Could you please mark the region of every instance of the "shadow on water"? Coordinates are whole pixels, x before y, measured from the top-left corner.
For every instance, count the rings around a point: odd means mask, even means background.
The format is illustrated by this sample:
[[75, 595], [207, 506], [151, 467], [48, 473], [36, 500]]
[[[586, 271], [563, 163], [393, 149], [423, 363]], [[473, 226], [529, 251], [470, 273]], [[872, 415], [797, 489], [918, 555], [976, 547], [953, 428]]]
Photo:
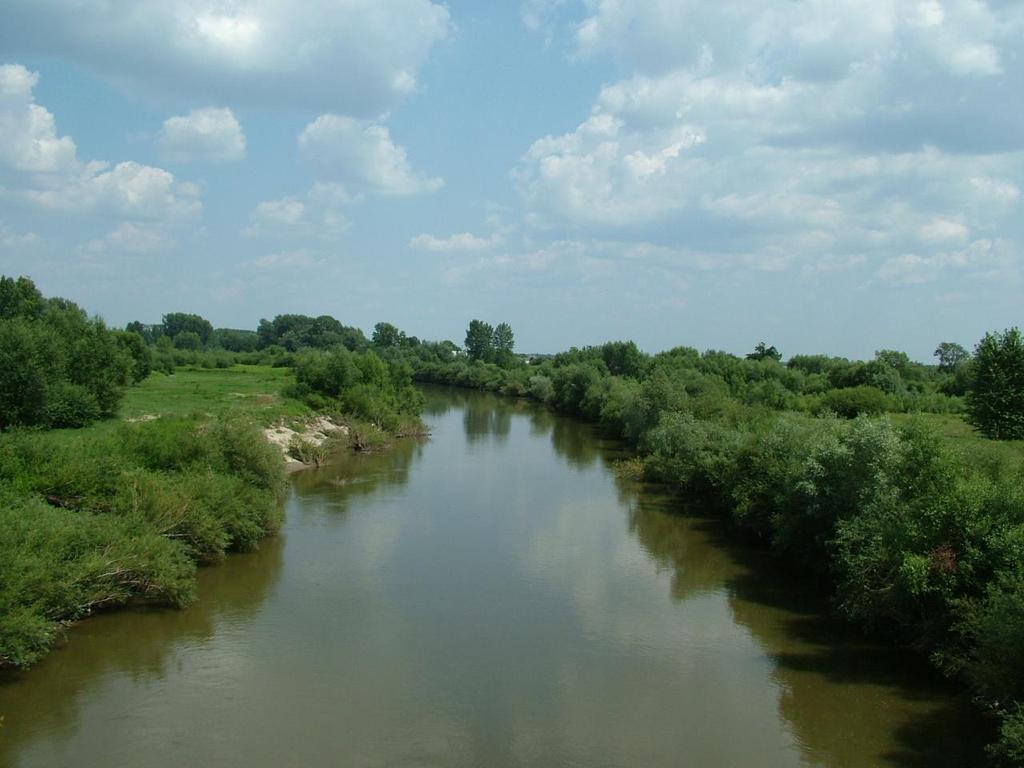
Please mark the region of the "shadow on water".
[[672, 597], [679, 602], [724, 587], [733, 619], [755, 639], [771, 665], [770, 674], [779, 691], [778, 712], [789, 725], [804, 758], [812, 764], [835, 766], [881, 765], [948, 768], [981, 765], [983, 745], [993, 739], [993, 726], [914, 652], [871, 641], [831, 616], [821, 591], [783, 570], [765, 551], [737, 543], [721, 521], [684, 511], [679, 499], [661, 489], [626, 482], [634, 488], [635, 498], [630, 508], [629, 527], [658, 566], [672, 568]]
[[140, 683], [165, 678], [169, 669], [180, 662], [181, 654], [207, 644], [222, 625], [243, 623], [255, 616], [281, 575], [284, 536], [265, 539], [257, 551], [229, 556], [223, 563], [199, 571], [199, 599], [189, 609], [128, 609], [97, 615], [70, 629], [67, 642], [49, 655], [42, 663], [28, 671], [5, 670], [0, 676], [0, 766], [12, 765], [26, 743], [32, 743], [41, 732], [57, 742], [77, 729], [80, 703], [99, 687], [120, 676]]
[[[788, 573], [763, 550], [736, 542], [721, 520], [687, 512], [678, 496], [663, 488], [619, 478], [615, 482], [620, 501], [628, 510], [628, 529], [658, 568], [671, 573], [671, 597], [679, 603], [724, 590], [732, 619], [749, 633], [763, 652], [778, 693], [777, 707], [806, 763], [838, 767], [876, 765], [949, 768], [981, 765], [983, 745], [992, 739], [993, 724], [979, 714], [916, 653], [868, 640], [832, 616], [821, 591]], [[556, 453], [577, 470], [601, 464], [606, 468], [630, 455], [621, 442], [603, 437], [597, 427], [560, 416], [536, 404], [463, 391], [453, 399], [468, 410], [464, 422], [467, 440], [480, 440], [508, 429], [496, 414], [528, 413], [531, 437], [548, 435]]]
[[[392, 488], [402, 487], [408, 483], [411, 468], [422, 455], [425, 448], [425, 441], [418, 439], [403, 439], [394, 442], [386, 450], [367, 452], [355, 452], [346, 448], [333, 455], [327, 463], [319, 468], [300, 471], [292, 476], [291, 481], [294, 492], [300, 497], [329, 495], [332, 503], [325, 508], [340, 514], [345, 513], [354, 500]], [[344, 488], [345, 494], [332, 493], [337, 488]]]

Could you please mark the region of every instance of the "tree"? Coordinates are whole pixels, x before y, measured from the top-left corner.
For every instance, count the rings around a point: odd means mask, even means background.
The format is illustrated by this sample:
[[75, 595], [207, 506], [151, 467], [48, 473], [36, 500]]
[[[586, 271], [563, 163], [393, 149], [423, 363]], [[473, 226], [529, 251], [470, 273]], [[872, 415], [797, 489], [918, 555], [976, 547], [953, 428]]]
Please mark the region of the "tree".
[[465, 350], [471, 361], [481, 360], [485, 361], [491, 359], [493, 351], [493, 338], [494, 330], [491, 325], [475, 319], [470, 322], [467, 331], [465, 341]]
[[0, 319], [11, 319], [16, 317], [33, 318], [38, 318], [44, 309], [44, 301], [42, 296], [31, 279], [23, 276], [15, 278], [0, 275]]
[[201, 345], [205, 347], [208, 343], [213, 332], [212, 323], [198, 315], [194, 314], [176, 312], [164, 315], [162, 320], [164, 333], [173, 340], [181, 333], [194, 333], [199, 337]]
[[967, 394], [968, 421], [988, 437], [1001, 440], [1024, 439], [1024, 338], [1018, 328], [1014, 327], [1001, 333], [989, 333], [975, 346], [973, 372]]
[[767, 346], [765, 342], [761, 341], [756, 346], [754, 352], [747, 354], [745, 359], [758, 360], [771, 359], [777, 361], [781, 361], [782, 356], [775, 346]]
[[943, 342], [938, 345], [933, 355], [939, 359], [939, 371], [951, 373], [956, 371], [962, 364], [968, 360], [970, 356], [967, 350], [959, 344], [950, 342]]
[[388, 348], [402, 345], [405, 340], [405, 333], [392, 324], [385, 322], [378, 322], [374, 327], [372, 338], [373, 345], [382, 348]]
[[189, 350], [196, 351], [201, 349], [203, 345], [200, 335], [193, 331], [182, 331], [173, 336], [173, 344], [175, 348], [183, 350]]
[[507, 323], [502, 322], [495, 327], [492, 336], [492, 353], [494, 362], [503, 367], [508, 367], [514, 361], [514, 336], [511, 326]]
[[646, 357], [633, 341], [626, 342], [608, 342], [601, 347], [602, 357], [610, 372], [614, 375], [636, 378], [640, 378], [646, 364]]

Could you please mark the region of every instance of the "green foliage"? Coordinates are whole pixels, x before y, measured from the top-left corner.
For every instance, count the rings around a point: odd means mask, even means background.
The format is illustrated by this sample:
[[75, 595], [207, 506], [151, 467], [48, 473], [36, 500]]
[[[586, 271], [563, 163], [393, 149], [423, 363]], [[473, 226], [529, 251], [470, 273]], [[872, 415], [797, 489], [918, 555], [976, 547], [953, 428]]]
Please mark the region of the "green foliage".
[[[208, 344], [213, 334], [212, 323], [198, 315], [179, 312], [165, 314], [162, 319], [162, 334], [169, 338], [180, 348], [202, 348]], [[199, 341], [196, 347], [179, 346], [178, 337], [184, 334], [191, 334], [188, 341], [181, 344], [191, 344], [193, 336]]]
[[28, 666], [38, 660], [58, 637], [63, 624], [100, 609], [140, 601], [181, 606], [193, 597], [195, 564], [219, 560], [228, 550], [249, 549], [280, 525], [284, 480], [280, 457], [250, 421], [237, 415], [208, 422], [185, 419], [160, 420], [85, 433], [33, 432], [10, 433], [0, 437], [0, 665]]
[[777, 362], [781, 361], [782, 355], [774, 345], [768, 346], [764, 341], [760, 341], [755, 347], [752, 353], [747, 354], [746, 359], [753, 360], [762, 360], [769, 359]]
[[1024, 765], [1024, 706], [1017, 704], [1013, 709], [1003, 715], [1000, 731], [1000, 738], [997, 743], [989, 747], [989, 753], [999, 765], [1009, 767]]
[[863, 386], [835, 389], [825, 392], [820, 401], [820, 409], [830, 411], [844, 418], [854, 418], [861, 415], [879, 415], [889, 410], [890, 402], [885, 392], [877, 387], [862, 385]]
[[177, 542], [161, 536], [140, 519], [108, 515], [90, 515], [51, 506], [38, 499], [0, 495], [0, 665], [28, 666], [39, 660], [59, 636], [62, 622], [79, 618], [99, 609], [121, 605], [135, 599], [181, 606], [193, 598], [193, 565]]
[[976, 345], [972, 367], [972, 376], [967, 396], [968, 420], [988, 437], [1003, 440], [1024, 440], [1024, 338], [1018, 328], [1012, 328], [1002, 333], [989, 333]]
[[295, 361], [296, 386], [289, 392], [295, 396], [305, 399], [311, 406], [321, 409], [333, 409], [374, 423], [388, 431], [396, 431], [400, 425], [417, 418], [422, 406], [422, 396], [412, 384], [412, 370], [408, 363], [398, 360], [387, 363], [372, 351], [350, 352], [342, 346], [327, 352], [309, 350], [301, 354]]
[[261, 320], [257, 329], [258, 346], [261, 350], [274, 346], [279, 346], [290, 352], [296, 352], [305, 349], [328, 349], [338, 346], [342, 346], [351, 351], [364, 350], [369, 343], [360, 329], [344, 326], [334, 318], [326, 315], [315, 317], [293, 314], [277, 315], [272, 321]]
[[493, 353], [493, 338], [494, 330], [490, 325], [474, 318], [469, 324], [466, 335], [464, 344], [467, 355], [471, 361], [490, 361]]
[[78, 427], [114, 412], [123, 394], [124, 388], [133, 378], [139, 365], [126, 345], [98, 319], [91, 319], [74, 304], [60, 299], [44, 299], [27, 278], [13, 279], [2, 277], [0, 283], [0, 429], [21, 425], [56, 427]]
[[203, 341], [199, 334], [193, 331], [182, 331], [173, 336], [173, 344], [176, 349], [185, 350], [199, 350], [203, 348]]
[[511, 326], [507, 323], [502, 322], [494, 328], [491, 345], [494, 362], [501, 367], [506, 368], [510, 366], [514, 361], [514, 336]]
[[137, 384], [149, 376], [153, 368], [153, 354], [143, 338], [139, 333], [126, 331], [114, 333], [121, 346], [130, 356], [132, 360], [131, 377], [133, 382]]
[[259, 349], [259, 338], [256, 331], [221, 328], [214, 329], [212, 340], [213, 346], [232, 352], [254, 352]]
[[939, 371], [947, 373], [954, 372], [961, 366], [970, 359], [970, 355], [968, 351], [959, 344], [951, 342], [941, 342], [935, 350], [934, 355], [939, 361]]
[[372, 342], [375, 347], [386, 348], [400, 346], [405, 343], [406, 339], [405, 333], [390, 323], [380, 322], [375, 325], [372, 337]]

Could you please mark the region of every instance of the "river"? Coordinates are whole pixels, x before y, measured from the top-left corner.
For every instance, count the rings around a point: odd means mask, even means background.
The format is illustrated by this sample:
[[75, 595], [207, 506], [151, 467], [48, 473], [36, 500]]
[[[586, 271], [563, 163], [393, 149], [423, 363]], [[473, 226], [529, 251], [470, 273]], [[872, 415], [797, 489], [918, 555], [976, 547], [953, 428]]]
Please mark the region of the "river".
[[0, 676], [0, 767], [37, 768], [216, 766], [480, 766], [768, 767], [971, 766], [981, 763], [979, 744], [989, 736], [968, 707], [940, 685], [917, 658], [855, 639], [825, 619], [821, 603], [756, 552], [728, 542], [714, 521], [679, 512], [679, 502], [660, 490], [617, 478], [611, 466], [623, 450], [592, 427], [527, 404], [476, 393], [430, 389], [426, 415], [433, 437], [377, 455], [354, 455], [293, 478], [282, 533], [251, 552], [200, 572], [200, 600], [190, 609], [122, 611], [94, 617], [72, 629], [69, 642], [33, 670]]

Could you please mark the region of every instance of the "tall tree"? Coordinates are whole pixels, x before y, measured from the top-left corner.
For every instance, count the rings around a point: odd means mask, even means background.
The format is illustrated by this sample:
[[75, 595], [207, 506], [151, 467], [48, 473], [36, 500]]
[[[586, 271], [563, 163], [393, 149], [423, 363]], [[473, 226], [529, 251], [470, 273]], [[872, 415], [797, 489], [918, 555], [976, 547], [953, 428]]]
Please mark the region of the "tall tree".
[[511, 326], [507, 323], [502, 322], [494, 328], [492, 339], [493, 358], [494, 362], [503, 367], [508, 367], [514, 361], [514, 336]]
[[490, 360], [493, 353], [493, 339], [494, 329], [488, 323], [475, 319], [470, 322], [467, 331], [465, 341], [466, 352], [471, 360]]
[[405, 339], [405, 333], [392, 324], [385, 322], [378, 322], [374, 327], [372, 338], [372, 343], [376, 346], [382, 348], [388, 348], [402, 345]]
[[1018, 328], [1014, 327], [1002, 333], [988, 333], [976, 346], [972, 365], [973, 373], [967, 395], [968, 420], [984, 434], [991, 438], [1007, 440], [1024, 438], [1024, 338]]
[[776, 361], [780, 361], [782, 356], [774, 345], [768, 346], [763, 340], [755, 346], [754, 352], [747, 354], [746, 358], [752, 360], [758, 360], [771, 359]]
[[935, 350], [934, 355], [939, 361], [939, 370], [943, 372], [953, 372], [969, 359], [970, 355], [966, 349], [957, 343], [947, 342], [941, 342]]
[[195, 314], [176, 312], [164, 315], [162, 320], [164, 334], [173, 340], [181, 333], [194, 333], [199, 337], [202, 347], [207, 345], [213, 332], [213, 326], [209, 321]]

